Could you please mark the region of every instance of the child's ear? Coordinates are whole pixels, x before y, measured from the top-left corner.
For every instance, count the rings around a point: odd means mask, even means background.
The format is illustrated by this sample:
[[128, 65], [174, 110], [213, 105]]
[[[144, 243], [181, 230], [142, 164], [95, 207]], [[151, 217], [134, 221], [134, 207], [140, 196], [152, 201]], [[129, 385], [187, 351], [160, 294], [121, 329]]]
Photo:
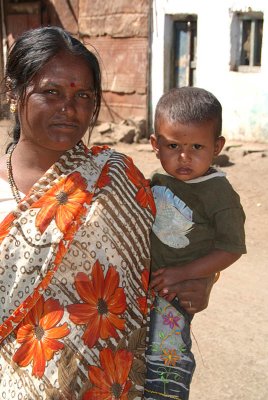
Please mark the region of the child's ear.
[[225, 144], [225, 138], [222, 136], [221, 136], [217, 138], [215, 143], [214, 152], [214, 156], [215, 156], [219, 155], [223, 148]]
[[153, 133], [150, 137], [150, 141], [153, 149], [157, 157], [158, 159], [159, 157], [159, 151], [156, 135], [154, 134]]

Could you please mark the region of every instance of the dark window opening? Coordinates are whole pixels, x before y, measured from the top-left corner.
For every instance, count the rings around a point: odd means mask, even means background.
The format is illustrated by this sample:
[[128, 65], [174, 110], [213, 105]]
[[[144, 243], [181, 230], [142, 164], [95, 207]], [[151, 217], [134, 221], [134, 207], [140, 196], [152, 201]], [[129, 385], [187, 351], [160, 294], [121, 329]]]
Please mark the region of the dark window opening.
[[190, 86], [194, 86], [195, 82], [196, 59], [197, 29], [197, 21], [192, 19], [189, 19], [181, 21], [183, 20], [174, 21], [174, 31], [173, 35], [174, 39], [173, 72], [172, 70], [173, 79], [172, 86], [175, 87]]
[[236, 13], [233, 15], [233, 19], [231, 27], [231, 71], [250, 72], [259, 71], [261, 66], [262, 45], [263, 29], [263, 12], [250, 12], [248, 13]]

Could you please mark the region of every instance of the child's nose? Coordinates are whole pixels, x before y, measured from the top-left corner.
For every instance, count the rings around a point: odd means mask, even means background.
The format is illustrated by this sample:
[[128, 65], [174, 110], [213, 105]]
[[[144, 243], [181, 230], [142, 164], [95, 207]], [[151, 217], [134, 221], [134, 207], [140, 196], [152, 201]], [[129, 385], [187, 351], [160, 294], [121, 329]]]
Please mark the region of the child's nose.
[[185, 149], [182, 149], [181, 153], [180, 151], [180, 156], [181, 160], [185, 162], [189, 160], [190, 158], [190, 152]]

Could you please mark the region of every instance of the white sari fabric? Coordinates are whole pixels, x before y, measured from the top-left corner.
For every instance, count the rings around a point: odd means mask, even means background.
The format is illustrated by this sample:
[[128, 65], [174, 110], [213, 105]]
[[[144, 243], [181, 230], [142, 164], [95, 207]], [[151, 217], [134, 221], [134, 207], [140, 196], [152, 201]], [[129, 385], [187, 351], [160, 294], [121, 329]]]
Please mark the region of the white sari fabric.
[[143, 395], [145, 368], [144, 356], [147, 327], [147, 296], [150, 260], [149, 237], [155, 210], [149, 183], [134, 165], [131, 159], [108, 148], [95, 146], [89, 149], [80, 142], [75, 148], [65, 153], [32, 188], [30, 192], [11, 213], [7, 215], [0, 225], [0, 399], [108, 399], [141, 399]]

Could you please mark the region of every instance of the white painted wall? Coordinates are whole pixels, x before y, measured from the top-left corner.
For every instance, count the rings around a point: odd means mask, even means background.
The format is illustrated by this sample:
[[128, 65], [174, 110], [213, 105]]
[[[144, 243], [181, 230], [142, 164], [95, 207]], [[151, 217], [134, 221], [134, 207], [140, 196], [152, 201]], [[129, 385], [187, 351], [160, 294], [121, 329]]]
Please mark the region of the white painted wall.
[[[202, 87], [214, 93], [223, 105], [223, 133], [226, 138], [236, 140], [268, 142], [268, 0], [157, 0], [153, 0], [153, 21], [151, 89], [152, 97], [152, 111], [154, 112], [156, 104], [164, 90], [164, 54], [168, 39], [164, 43], [165, 16], [177, 14], [197, 14], [197, 55], [196, 86]], [[259, 72], [236, 72], [230, 71], [231, 33], [231, 13], [238, 11], [247, 12], [250, 7], [252, 11], [262, 11], [264, 16], [262, 51], [262, 64]]]

